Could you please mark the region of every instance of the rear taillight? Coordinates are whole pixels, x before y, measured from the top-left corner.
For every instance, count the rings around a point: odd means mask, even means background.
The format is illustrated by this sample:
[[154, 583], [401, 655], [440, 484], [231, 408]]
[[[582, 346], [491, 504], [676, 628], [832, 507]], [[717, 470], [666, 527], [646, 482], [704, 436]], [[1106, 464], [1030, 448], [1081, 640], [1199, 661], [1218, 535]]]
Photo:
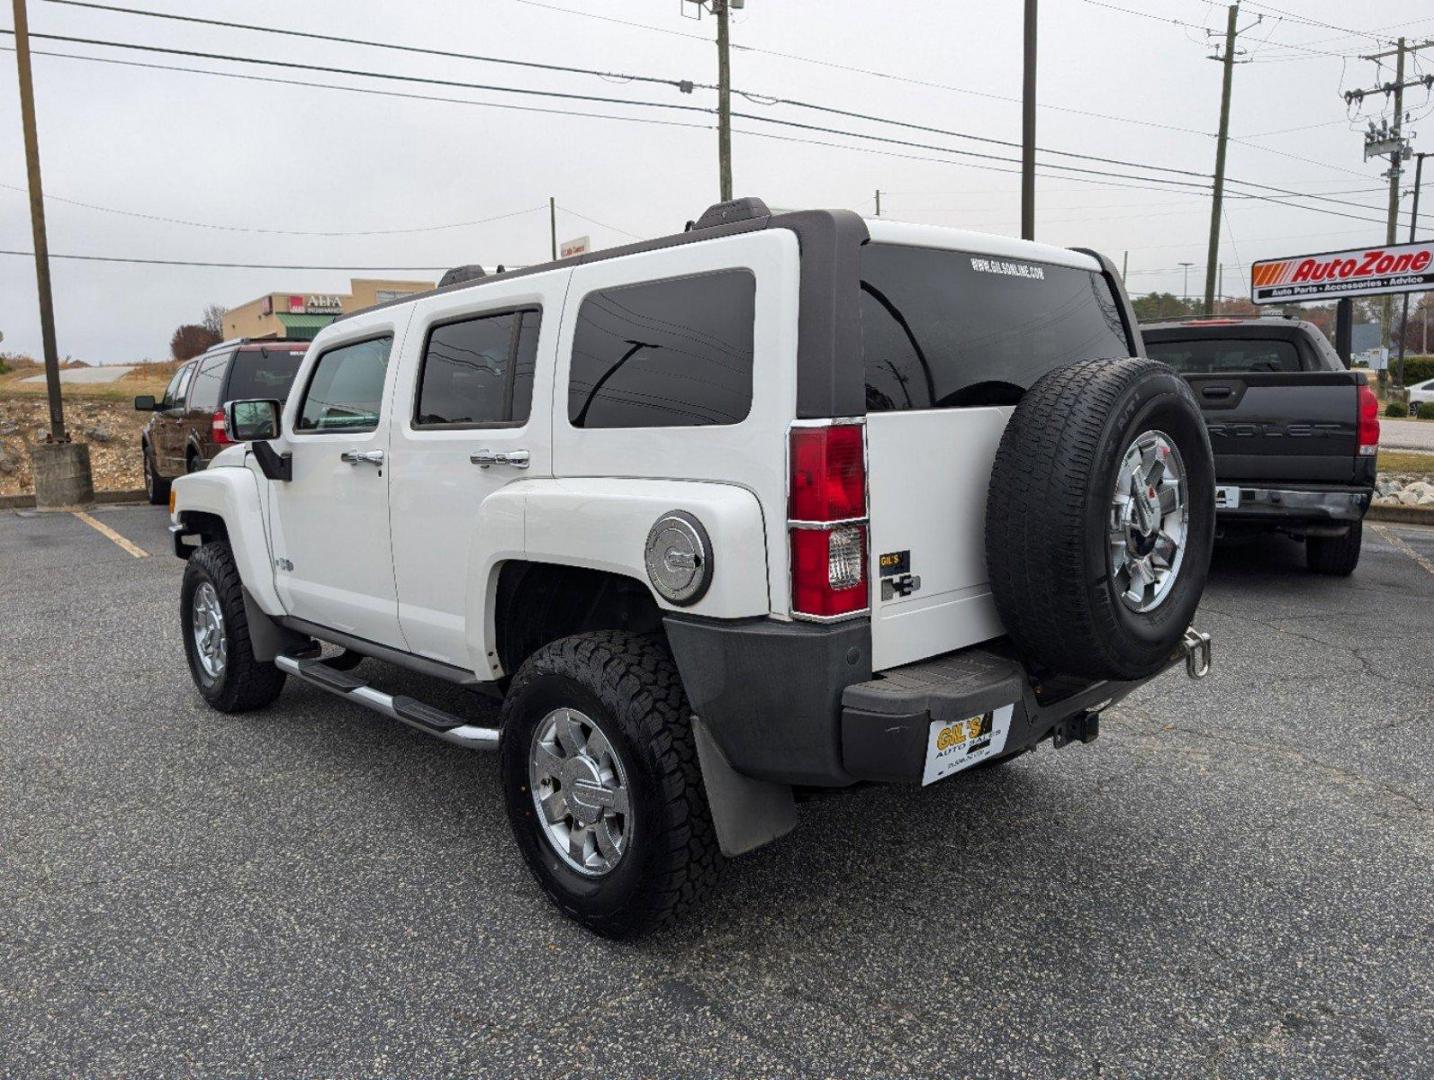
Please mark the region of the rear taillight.
[[1363, 456], [1372, 456], [1377, 454], [1380, 431], [1378, 398], [1366, 383], [1358, 386], [1358, 422], [1357, 429], [1358, 455]]
[[864, 426], [857, 423], [793, 427], [790, 439], [789, 514], [793, 615], [829, 619], [862, 611], [870, 607], [867, 574], [867, 522]]
[[232, 445], [233, 441], [228, 437], [225, 421], [225, 412], [222, 408], [213, 412], [211, 423], [212, 436], [215, 443], [220, 446]]

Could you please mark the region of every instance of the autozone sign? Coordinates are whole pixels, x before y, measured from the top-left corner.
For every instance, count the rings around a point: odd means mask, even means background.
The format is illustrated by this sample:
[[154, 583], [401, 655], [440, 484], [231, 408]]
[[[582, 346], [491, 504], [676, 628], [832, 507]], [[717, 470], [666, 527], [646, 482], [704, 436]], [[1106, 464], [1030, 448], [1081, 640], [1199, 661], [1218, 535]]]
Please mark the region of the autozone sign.
[[1411, 244], [1381, 246], [1260, 261], [1253, 264], [1251, 272], [1251, 299], [1256, 305], [1333, 297], [1346, 297], [1434, 290], [1434, 241]]

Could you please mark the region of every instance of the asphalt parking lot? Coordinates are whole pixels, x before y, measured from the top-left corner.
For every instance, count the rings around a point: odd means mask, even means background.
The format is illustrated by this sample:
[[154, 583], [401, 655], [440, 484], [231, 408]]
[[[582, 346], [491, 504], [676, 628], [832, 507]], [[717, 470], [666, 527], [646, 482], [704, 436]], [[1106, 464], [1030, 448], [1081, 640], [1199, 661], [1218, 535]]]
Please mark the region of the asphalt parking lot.
[[[292, 682], [271, 710], [231, 718], [208, 712], [191, 687], [178, 640], [177, 591], [182, 564], [167, 553], [163, 510], [121, 506], [91, 516], [151, 557], [140, 558], [72, 514], [0, 513], [0, 1075], [962, 1076], [1427, 1076], [1434, 1072], [1434, 529], [1371, 523], [1360, 569], [1347, 581], [1309, 577], [1291, 542], [1219, 552], [1199, 624], [1215, 634], [1217, 670], [1201, 684], [1170, 673], [1107, 715], [1094, 746], [1040, 751], [1008, 767], [919, 790], [880, 788], [804, 804], [793, 836], [731, 864], [717, 897], [693, 919], [633, 946], [599, 941], [554, 913], [534, 885], [509, 837], [493, 758], [449, 747]], [[385, 688], [420, 689], [404, 673], [369, 662], [363, 667]]]

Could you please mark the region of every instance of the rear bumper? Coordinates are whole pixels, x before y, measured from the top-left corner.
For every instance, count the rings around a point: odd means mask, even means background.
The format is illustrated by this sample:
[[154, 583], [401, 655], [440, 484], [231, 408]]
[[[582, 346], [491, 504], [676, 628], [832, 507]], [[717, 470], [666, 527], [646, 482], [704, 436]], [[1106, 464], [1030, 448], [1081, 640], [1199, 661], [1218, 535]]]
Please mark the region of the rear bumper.
[[[1365, 516], [1372, 500], [1372, 489], [1334, 487], [1312, 488], [1264, 487], [1217, 484], [1217, 517], [1220, 521], [1237, 522], [1358, 522]], [[1229, 494], [1238, 491], [1238, 506]]]
[[[1093, 737], [1096, 726], [1086, 720], [1149, 680], [1082, 682], [1060, 679], [1041, 684], [997, 642], [988, 648], [969, 648], [872, 676], [870, 664], [870, 626], [866, 620], [824, 625], [758, 619], [726, 622], [671, 615], [664, 623], [691, 704], [737, 773], [793, 785], [840, 787], [861, 781], [922, 782], [932, 723], [944, 724], [1013, 706], [1003, 756], [1053, 735], [1057, 742]], [[1187, 650], [1176, 649], [1169, 663], [1180, 663]]]

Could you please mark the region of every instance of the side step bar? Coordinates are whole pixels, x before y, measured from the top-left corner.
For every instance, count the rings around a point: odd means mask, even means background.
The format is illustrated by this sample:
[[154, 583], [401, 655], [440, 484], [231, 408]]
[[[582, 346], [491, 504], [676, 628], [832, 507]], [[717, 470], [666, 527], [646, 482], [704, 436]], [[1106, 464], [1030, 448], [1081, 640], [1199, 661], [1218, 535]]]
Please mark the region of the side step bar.
[[395, 696], [378, 691], [349, 674], [330, 667], [317, 658], [297, 658], [282, 654], [273, 661], [284, 672], [449, 743], [471, 749], [497, 749], [500, 729], [469, 724], [461, 718], [403, 695]]

